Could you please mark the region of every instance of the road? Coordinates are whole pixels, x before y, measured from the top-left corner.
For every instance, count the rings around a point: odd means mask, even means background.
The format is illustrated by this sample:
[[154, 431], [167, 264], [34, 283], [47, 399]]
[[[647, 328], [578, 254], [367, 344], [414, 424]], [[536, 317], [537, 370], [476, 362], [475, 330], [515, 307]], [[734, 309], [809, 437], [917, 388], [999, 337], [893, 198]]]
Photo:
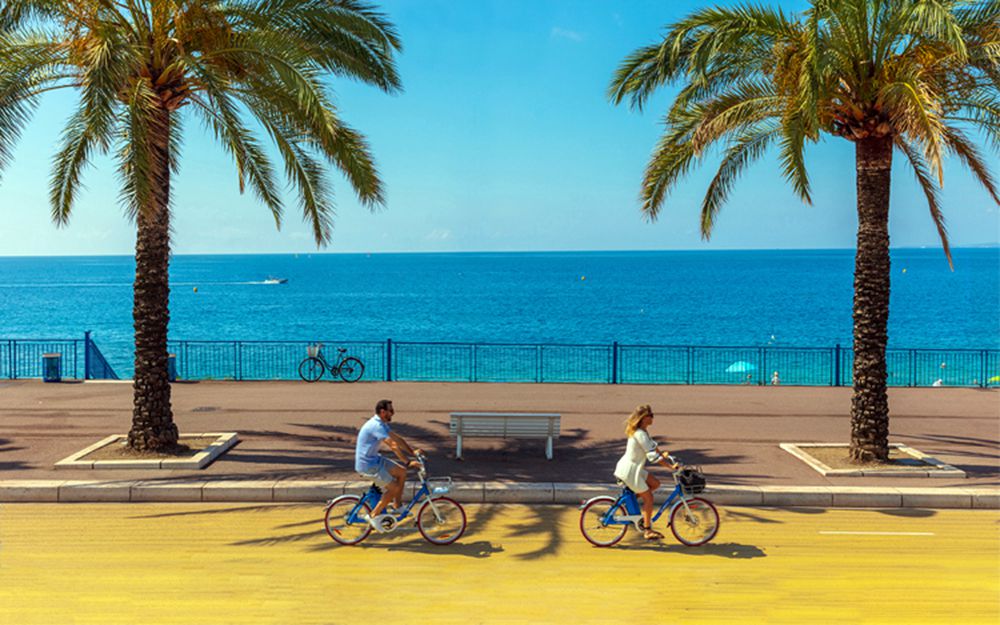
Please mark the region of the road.
[[415, 531], [371, 538], [359, 547], [338, 547], [322, 532], [322, 506], [229, 504], [0, 504], [0, 624], [135, 623], [416, 623], [833, 623], [1000, 623], [1000, 514], [996, 511], [922, 510], [724, 509], [722, 529], [713, 544], [700, 548], [683, 548], [670, 537], [661, 543], [645, 542], [632, 533], [618, 546], [608, 549], [591, 548], [579, 534], [576, 508], [553, 506], [468, 506], [470, 529], [458, 543], [449, 547], [428, 546]]

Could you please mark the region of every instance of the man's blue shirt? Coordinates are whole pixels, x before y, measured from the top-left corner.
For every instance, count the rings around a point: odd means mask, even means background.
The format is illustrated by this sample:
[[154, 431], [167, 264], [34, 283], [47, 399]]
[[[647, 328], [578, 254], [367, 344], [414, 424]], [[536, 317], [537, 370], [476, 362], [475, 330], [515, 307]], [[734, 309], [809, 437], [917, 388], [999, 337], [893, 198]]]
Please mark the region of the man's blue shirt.
[[384, 421], [377, 415], [373, 415], [361, 428], [358, 435], [355, 460], [355, 468], [357, 472], [363, 473], [368, 472], [378, 467], [379, 459], [378, 449], [382, 441], [389, 437], [390, 425]]

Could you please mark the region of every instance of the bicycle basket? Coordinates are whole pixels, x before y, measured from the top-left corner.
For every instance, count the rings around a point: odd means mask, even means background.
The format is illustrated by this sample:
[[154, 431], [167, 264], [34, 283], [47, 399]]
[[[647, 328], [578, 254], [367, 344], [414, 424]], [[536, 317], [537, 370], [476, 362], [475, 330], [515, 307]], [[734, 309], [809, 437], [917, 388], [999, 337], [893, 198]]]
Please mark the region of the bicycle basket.
[[312, 357], [314, 358], [318, 357], [320, 351], [321, 345], [317, 344], [314, 344], [307, 346], [307, 353], [308, 357]]
[[685, 467], [679, 472], [678, 481], [684, 494], [687, 495], [700, 494], [705, 490], [706, 484], [706, 480], [703, 473], [696, 467]]
[[452, 489], [453, 483], [451, 477], [445, 477], [443, 478], [432, 478], [427, 481], [428, 488], [432, 496], [433, 495], [442, 495], [448, 493]]

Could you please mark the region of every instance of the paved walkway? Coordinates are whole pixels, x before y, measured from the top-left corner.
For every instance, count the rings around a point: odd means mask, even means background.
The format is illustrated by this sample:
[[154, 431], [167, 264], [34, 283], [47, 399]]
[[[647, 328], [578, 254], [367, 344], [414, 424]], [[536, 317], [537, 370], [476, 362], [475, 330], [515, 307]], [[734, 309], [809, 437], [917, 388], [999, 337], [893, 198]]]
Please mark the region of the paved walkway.
[[[158, 482], [207, 481], [353, 480], [353, 448], [357, 428], [371, 414], [375, 402], [383, 397], [395, 400], [395, 430], [429, 453], [434, 474], [472, 482], [610, 483], [613, 466], [624, 448], [623, 420], [637, 403], [651, 403], [659, 417], [650, 433], [687, 462], [702, 465], [714, 485], [753, 487], [896, 487], [995, 488], [1000, 486], [1000, 393], [996, 390], [932, 388], [890, 390], [891, 441], [904, 443], [966, 471], [969, 478], [826, 478], [778, 447], [781, 442], [847, 442], [849, 435], [850, 388], [677, 386], [397, 383], [199, 382], [173, 385], [174, 416], [182, 433], [237, 431], [242, 442], [202, 471], [56, 470], [53, 463], [111, 434], [128, 431], [132, 394], [130, 383], [82, 383], [46, 384], [36, 381], [0, 381], [0, 480], [144, 480]], [[562, 413], [562, 437], [556, 442], [554, 461], [545, 461], [543, 441], [467, 440], [464, 461], [454, 460], [454, 440], [448, 436], [448, 412], [489, 410], [556, 412]]]
[[394, 622], [474, 624], [553, 623], [817, 623], [996, 624], [1000, 618], [1000, 577], [996, 563], [1000, 545], [997, 511], [852, 510], [725, 508], [717, 539], [703, 547], [685, 548], [669, 536], [661, 543], [642, 541], [632, 530], [617, 547], [591, 548], [579, 534], [577, 509], [566, 506], [467, 506], [469, 530], [456, 544], [440, 548], [428, 544], [415, 532], [370, 537], [358, 547], [338, 547], [323, 533], [322, 508], [316, 505], [182, 504], [76, 505], [70, 515], [62, 505], [6, 504], [0, 507], [0, 622], [23, 625], [65, 623], [125, 624]]

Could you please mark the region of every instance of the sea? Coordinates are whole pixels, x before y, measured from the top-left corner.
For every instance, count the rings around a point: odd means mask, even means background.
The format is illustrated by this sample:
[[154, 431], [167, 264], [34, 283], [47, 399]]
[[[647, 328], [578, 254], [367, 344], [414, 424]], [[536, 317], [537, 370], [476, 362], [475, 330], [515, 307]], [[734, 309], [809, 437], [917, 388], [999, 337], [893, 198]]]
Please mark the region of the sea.
[[[176, 255], [171, 260], [170, 338], [174, 340], [246, 340], [409, 341], [675, 345], [828, 347], [851, 344], [854, 250], [566, 252], [230, 255]], [[81, 338], [86, 330], [114, 366], [131, 369], [133, 259], [127, 256], [89, 257], [0, 257], [0, 339]], [[893, 249], [892, 254], [889, 347], [935, 349], [1000, 349], [1000, 248], [955, 248], [953, 272], [940, 249]]]

